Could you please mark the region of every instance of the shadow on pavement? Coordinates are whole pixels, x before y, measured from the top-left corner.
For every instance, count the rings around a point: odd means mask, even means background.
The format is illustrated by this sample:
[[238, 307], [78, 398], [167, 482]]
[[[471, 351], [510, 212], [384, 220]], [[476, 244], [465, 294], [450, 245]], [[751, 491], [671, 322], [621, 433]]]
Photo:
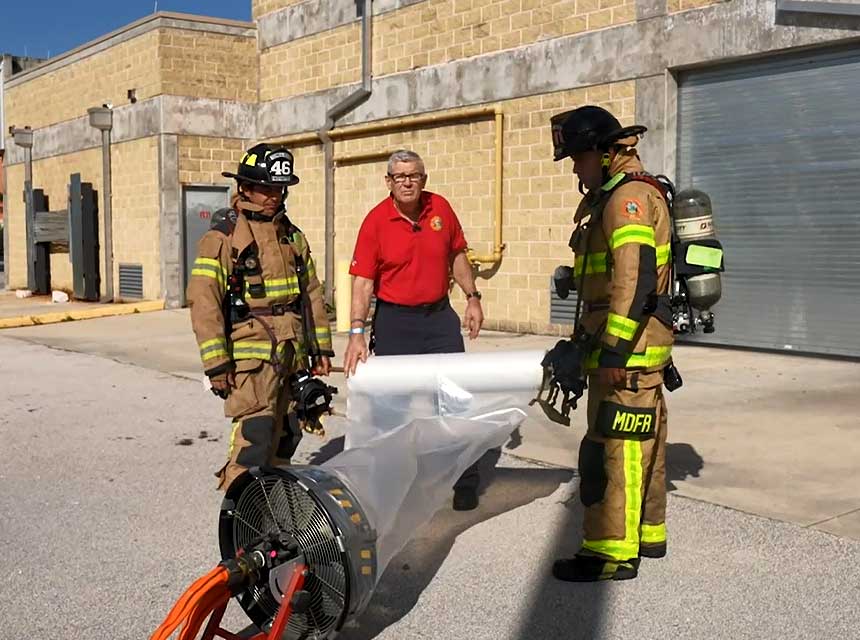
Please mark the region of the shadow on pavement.
[[491, 518], [552, 494], [560, 485], [571, 480], [573, 473], [565, 470], [543, 469], [494, 468], [495, 463], [499, 456], [499, 449], [487, 453], [479, 462], [482, 492], [480, 506], [471, 512], [454, 512], [449, 504], [437, 513], [431, 522], [421, 530], [391, 562], [382, 577], [367, 609], [354, 626], [344, 629], [339, 637], [345, 640], [370, 640], [409, 613], [446, 559], [458, 535], [472, 527]]
[[689, 477], [698, 478], [704, 466], [704, 461], [692, 445], [685, 443], [667, 443], [666, 450], [666, 471], [667, 491], [671, 492], [677, 490], [674, 481], [682, 481]]
[[[552, 578], [551, 569], [554, 559], [572, 556], [579, 550], [582, 538], [583, 507], [577, 491], [566, 503], [566, 514], [557, 531], [557, 536], [554, 546], [535, 570], [539, 578], [528, 614], [522, 621], [517, 635], [513, 636], [519, 640], [532, 640], [538, 638], [563, 638], [567, 640], [589, 640], [607, 637], [604, 623], [612, 614], [609, 598], [613, 586], [612, 582], [584, 583], [565, 583]], [[667, 446], [667, 491], [675, 490], [674, 481], [682, 481], [689, 476], [697, 477], [705, 462], [690, 444], [670, 442]], [[666, 518], [671, 521], [671, 511]]]

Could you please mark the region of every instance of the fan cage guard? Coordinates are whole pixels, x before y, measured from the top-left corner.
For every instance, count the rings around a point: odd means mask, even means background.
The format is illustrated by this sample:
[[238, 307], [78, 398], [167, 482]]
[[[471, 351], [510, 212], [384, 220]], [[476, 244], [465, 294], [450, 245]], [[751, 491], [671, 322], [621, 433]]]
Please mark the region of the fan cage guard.
[[[223, 501], [219, 521], [219, 537], [222, 559], [230, 559], [266, 534], [282, 531], [293, 537], [299, 546], [308, 570], [304, 588], [310, 595], [310, 605], [305, 612], [293, 612], [282, 638], [289, 640], [324, 640], [340, 629], [348, 616], [369, 600], [376, 576], [374, 536], [365, 515], [349, 488], [334, 475], [319, 468], [257, 467], [242, 474], [231, 485]], [[237, 596], [238, 602], [250, 619], [263, 631], [269, 630], [280, 606], [279, 600], [272, 592], [266, 571], [259, 581]], [[362, 589], [356, 590], [358, 581], [366, 592], [360, 603], [352, 602]]]

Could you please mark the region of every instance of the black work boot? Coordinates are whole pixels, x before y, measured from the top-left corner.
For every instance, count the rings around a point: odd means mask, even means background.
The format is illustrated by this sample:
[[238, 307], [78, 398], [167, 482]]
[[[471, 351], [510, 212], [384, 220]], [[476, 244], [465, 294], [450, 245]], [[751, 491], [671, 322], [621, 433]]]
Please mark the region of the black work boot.
[[475, 509], [478, 506], [479, 502], [477, 490], [472, 488], [455, 488], [453, 500], [453, 509], [456, 511], [466, 511]]
[[601, 557], [578, 554], [572, 558], [555, 560], [552, 571], [554, 577], [562, 581], [575, 582], [592, 582], [608, 580], [627, 580], [636, 578], [638, 574], [639, 559], [621, 560], [610, 560]]
[[667, 548], [666, 541], [662, 543], [644, 545], [640, 545], [639, 550], [639, 556], [647, 558], [662, 558], [666, 556], [667, 552]]

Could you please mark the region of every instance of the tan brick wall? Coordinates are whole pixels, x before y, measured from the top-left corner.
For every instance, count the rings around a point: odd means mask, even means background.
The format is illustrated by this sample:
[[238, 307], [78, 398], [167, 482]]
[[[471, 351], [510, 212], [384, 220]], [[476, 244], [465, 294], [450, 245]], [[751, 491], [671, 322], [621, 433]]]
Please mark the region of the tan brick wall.
[[[373, 73], [380, 76], [529, 44], [540, 40], [599, 29], [635, 20], [635, 0], [428, 0], [412, 6], [382, 15], [374, 23], [373, 48]], [[260, 98], [266, 101], [320, 90], [360, 80], [360, 31], [357, 24], [341, 27], [269, 49], [260, 58]], [[305, 61], [302, 65], [296, 65], [297, 60]]]
[[358, 81], [360, 77], [360, 28], [356, 25], [348, 25], [266, 50], [260, 54], [260, 101], [267, 101], [321, 90], [340, 85]]
[[[102, 216], [102, 164], [100, 148], [33, 162], [33, 187], [43, 189], [51, 210], [65, 209], [67, 204], [69, 176], [73, 173], [80, 173], [83, 182], [90, 182], [98, 192], [99, 202], [99, 241], [102, 252], [101, 273], [104, 274], [103, 250], [104, 246], [103, 236], [104, 226]], [[9, 273], [9, 287], [14, 288], [27, 288], [24, 205], [22, 197], [9, 198], [7, 233], [11, 232], [7, 262]], [[56, 253], [51, 255], [51, 281], [53, 289], [73, 290], [71, 261], [68, 253]], [[23, 194], [24, 164], [17, 164], [7, 167], [8, 186], [11, 193]]]
[[258, 71], [256, 38], [174, 29], [162, 29], [158, 35], [162, 92], [166, 94], [247, 102], [257, 102]]
[[731, 0], [668, 0], [667, 5], [667, 9], [669, 13], [673, 13], [693, 9], [700, 8], [729, 1]]
[[255, 20], [264, 15], [273, 12], [291, 5], [300, 3], [305, 0], [252, 0], [252, 18]]
[[[144, 275], [144, 296], [149, 299], [160, 298], [161, 285], [159, 221], [160, 203], [158, 175], [158, 145], [156, 136], [124, 143], [112, 145], [112, 204], [114, 259], [114, 291], [119, 294], [118, 266], [120, 262], [142, 264]], [[65, 209], [67, 205], [67, 187], [71, 173], [80, 173], [82, 181], [91, 183], [98, 192], [100, 261], [103, 293], [105, 284], [105, 257], [102, 164], [101, 149], [83, 151], [33, 162], [34, 187], [45, 189], [52, 210]], [[26, 258], [24, 216], [24, 205], [21, 198], [11, 198], [9, 205], [10, 256], [6, 257], [9, 265], [9, 283], [11, 287], [26, 287]], [[71, 264], [67, 252], [51, 255], [52, 288], [71, 291], [73, 287]], [[7, 167], [10, 187], [20, 193], [23, 189], [23, 164]]]
[[179, 136], [178, 141], [179, 163], [179, 181], [183, 184], [235, 184], [234, 180], [222, 176], [221, 171], [228, 171], [235, 172], [238, 164], [244, 152], [253, 142], [241, 139], [221, 138], [190, 136]]
[[120, 263], [139, 264], [143, 266], [143, 293], [145, 299], [159, 299], [161, 294], [160, 199], [158, 168], [158, 137], [149, 137], [112, 146], [112, 200], [114, 263], [114, 293], [119, 297], [119, 280], [118, 271]]
[[[545, 333], [564, 333], [569, 327], [550, 325], [549, 279], [555, 266], [573, 262], [567, 244], [572, 228], [572, 216], [580, 200], [570, 161], [553, 163], [548, 123], [550, 115], [588, 103], [599, 104], [615, 112], [625, 125], [632, 124], [635, 106], [633, 81], [550, 94], [499, 103], [504, 113], [503, 241], [507, 246], [501, 266], [495, 274], [482, 274], [479, 285], [483, 293], [488, 328]], [[341, 140], [335, 144], [335, 155], [388, 151], [403, 147], [413, 149], [424, 157], [429, 175], [427, 189], [441, 194], [450, 201], [462, 223], [470, 246], [479, 254], [491, 253], [493, 239], [495, 148], [495, 124], [491, 118], [476, 121]], [[384, 184], [385, 160], [340, 165], [336, 171], [336, 260], [350, 259], [360, 224], [371, 207], [388, 195]], [[306, 230], [320, 266], [324, 263], [323, 176], [320, 146], [296, 147], [297, 169], [303, 182], [290, 194], [290, 215]], [[453, 295], [457, 308], [462, 311], [465, 302], [458, 289]]]
[[[317, 145], [290, 147], [294, 154], [296, 175], [300, 178], [300, 183], [291, 188], [287, 201], [288, 213], [291, 219], [307, 236], [314, 258], [320, 279], [325, 279], [325, 262], [324, 185], [323, 156], [321, 147]], [[335, 256], [344, 257], [344, 254], [336, 252]]]
[[158, 47], [159, 41], [157, 32], [152, 31], [80, 60], [6, 90], [6, 124], [37, 128], [86, 115], [88, 108], [109, 102], [115, 105], [128, 104], [127, 89], [135, 88], [138, 101], [161, 94]]
[[[24, 173], [24, 164], [19, 164], [6, 167], [7, 189], [5, 202], [4, 233], [9, 237], [8, 252], [5, 256], [5, 263], [7, 286], [12, 289], [17, 288], [26, 288], [27, 281], [26, 272], [24, 210], [24, 205], [21, 195], [23, 191]], [[18, 196], [13, 195], [17, 192]]]

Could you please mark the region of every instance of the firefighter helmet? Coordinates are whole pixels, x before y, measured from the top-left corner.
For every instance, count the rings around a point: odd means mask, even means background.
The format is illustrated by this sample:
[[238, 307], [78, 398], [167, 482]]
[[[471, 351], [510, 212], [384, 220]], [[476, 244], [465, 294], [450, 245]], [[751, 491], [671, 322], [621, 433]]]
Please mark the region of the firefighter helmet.
[[244, 182], [278, 187], [292, 186], [299, 183], [299, 178], [294, 173], [294, 158], [291, 152], [283, 147], [275, 147], [262, 143], [254, 146], [245, 153], [239, 164], [237, 173], [222, 172], [222, 176], [234, 178], [240, 183]]
[[644, 133], [647, 129], [643, 126], [622, 127], [619, 121], [608, 111], [600, 107], [589, 105], [555, 115], [550, 119], [555, 161], [571, 156], [575, 153], [595, 150], [606, 151], [615, 142], [623, 138]]

